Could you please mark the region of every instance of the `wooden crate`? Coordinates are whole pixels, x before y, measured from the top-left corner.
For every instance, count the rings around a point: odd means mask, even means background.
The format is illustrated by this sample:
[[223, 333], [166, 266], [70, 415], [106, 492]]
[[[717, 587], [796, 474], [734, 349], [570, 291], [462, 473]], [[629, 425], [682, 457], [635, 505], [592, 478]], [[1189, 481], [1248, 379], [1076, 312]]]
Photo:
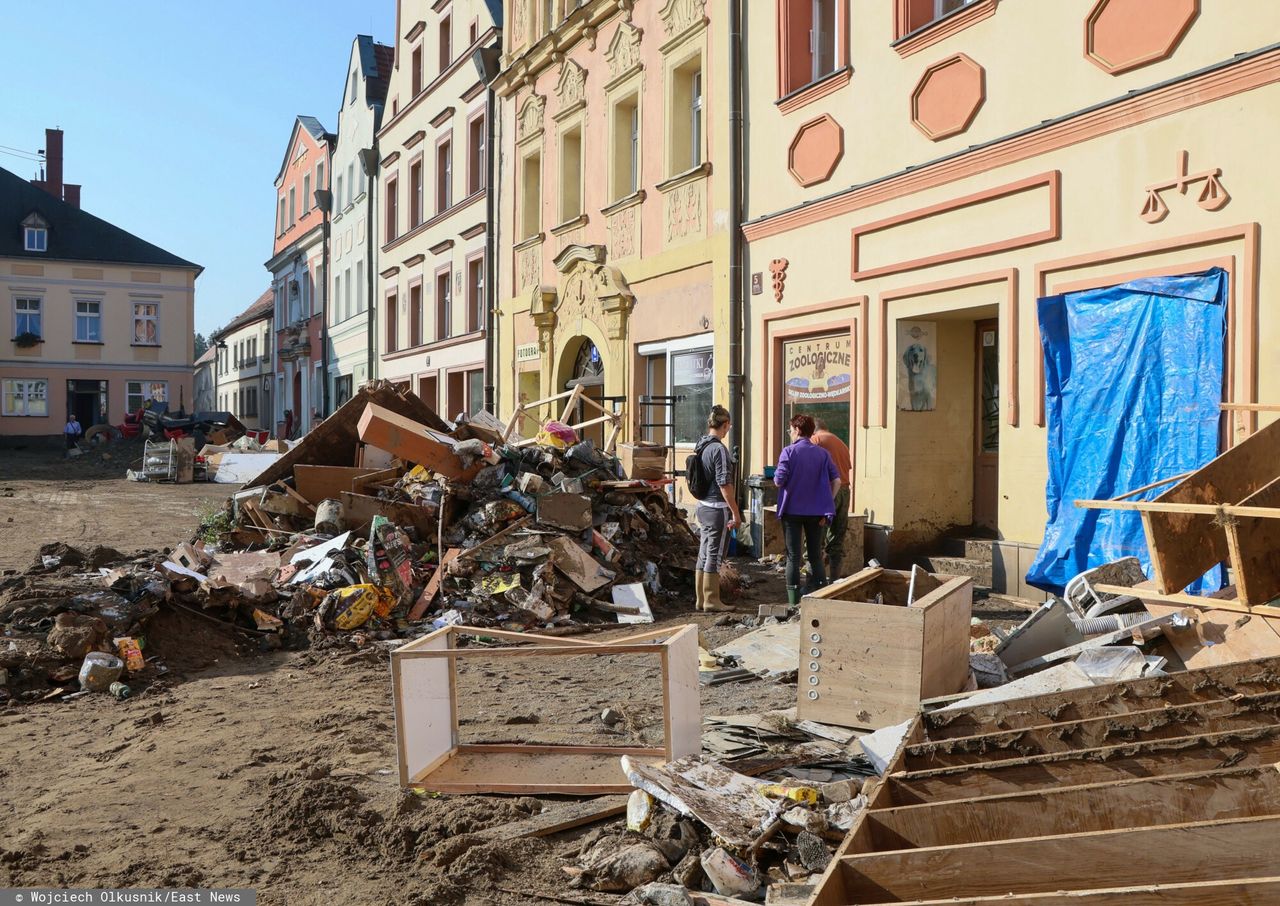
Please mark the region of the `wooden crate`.
[[[622, 754], [643, 762], [660, 763], [701, 752], [701, 729], [697, 626], [687, 625], [662, 629], [605, 643], [461, 626], [447, 626], [393, 650], [391, 657], [393, 697], [400, 782], [402, 786], [449, 793], [571, 794], [586, 795], [629, 792], [633, 788], [618, 764]], [[657, 659], [661, 665], [664, 743], [657, 747], [569, 746], [526, 744], [464, 744], [460, 743], [455, 665], [458, 659], [477, 660], [498, 668], [507, 657], [580, 657], [629, 655]], [[522, 644], [503, 647], [458, 648], [455, 641], [462, 635], [483, 636]]]
[[625, 472], [629, 477], [650, 480], [662, 480], [668, 477], [667, 473], [670, 447], [664, 445], [648, 444], [618, 444], [618, 454]]
[[801, 607], [798, 718], [870, 730], [899, 723], [919, 713], [921, 699], [961, 692], [969, 676], [969, 628], [972, 610], [972, 578], [918, 573], [911, 605], [907, 605], [911, 573], [874, 568], [865, 570], [804, 597]]

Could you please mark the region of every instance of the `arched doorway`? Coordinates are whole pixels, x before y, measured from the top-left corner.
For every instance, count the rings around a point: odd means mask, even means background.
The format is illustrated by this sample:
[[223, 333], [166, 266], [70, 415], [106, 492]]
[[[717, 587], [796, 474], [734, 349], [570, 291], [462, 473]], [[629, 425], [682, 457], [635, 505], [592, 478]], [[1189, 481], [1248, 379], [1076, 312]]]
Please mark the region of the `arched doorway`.
[[[599, 350], [593, 341], [586, 337], [582, 337], [575, 356], [570, 376], [562, 389], [571, 390], [581, 385], [584, 394], [606, 408], [611, 408], [604, 401], [605, 372], [603, 360]], [[583, 429], [582, 433], [583, 439], [591, 439], [598, 448], [603, 446], [605, 439], [605, 427], [602, 423]], [[597, 414], [594, 409], [589, 409], [592, 415], [584, 414], [584, 405], [580, 402], [576, 411], [569, 415], [574, 423], [590, 419]]]

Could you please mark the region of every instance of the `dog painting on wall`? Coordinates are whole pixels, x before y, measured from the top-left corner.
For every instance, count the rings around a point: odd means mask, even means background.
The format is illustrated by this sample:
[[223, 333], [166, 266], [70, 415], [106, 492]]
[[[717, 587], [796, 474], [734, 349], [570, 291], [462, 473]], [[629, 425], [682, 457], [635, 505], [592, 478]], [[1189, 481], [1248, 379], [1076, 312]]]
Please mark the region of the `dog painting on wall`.
[[936, 408], [937, 390], [936, 349], [936, 326], [935, 322], [898, 321], [898, 347], [901, 352], [898, 369], [898, 409], [906, 411], [931, 411]]

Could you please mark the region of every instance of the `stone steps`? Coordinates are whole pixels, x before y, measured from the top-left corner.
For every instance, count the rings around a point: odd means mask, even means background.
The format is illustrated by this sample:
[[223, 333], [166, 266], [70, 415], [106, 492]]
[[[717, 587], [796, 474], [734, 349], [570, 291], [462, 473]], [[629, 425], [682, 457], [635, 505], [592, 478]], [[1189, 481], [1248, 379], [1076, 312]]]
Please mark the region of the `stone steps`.
[[921, 566], [930, 572], [956, 576], [969, 576], [974, 578], [976, 587], [992, 588], [992, 561], [974, 558], [949, 556], [931, 556], [922, 559]]

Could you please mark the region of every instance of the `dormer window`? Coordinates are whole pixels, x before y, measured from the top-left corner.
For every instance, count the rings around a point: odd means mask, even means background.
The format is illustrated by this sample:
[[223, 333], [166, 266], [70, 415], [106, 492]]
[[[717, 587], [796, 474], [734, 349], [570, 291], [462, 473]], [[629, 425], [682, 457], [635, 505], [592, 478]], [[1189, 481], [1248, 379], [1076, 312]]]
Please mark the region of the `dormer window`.
[[37, 252], [42, 253], [47, 251], [47, 223], [39, 214], [33, 213], [23, 220], [22, 224], [24, 235], [24, 250], [28, 252]]

